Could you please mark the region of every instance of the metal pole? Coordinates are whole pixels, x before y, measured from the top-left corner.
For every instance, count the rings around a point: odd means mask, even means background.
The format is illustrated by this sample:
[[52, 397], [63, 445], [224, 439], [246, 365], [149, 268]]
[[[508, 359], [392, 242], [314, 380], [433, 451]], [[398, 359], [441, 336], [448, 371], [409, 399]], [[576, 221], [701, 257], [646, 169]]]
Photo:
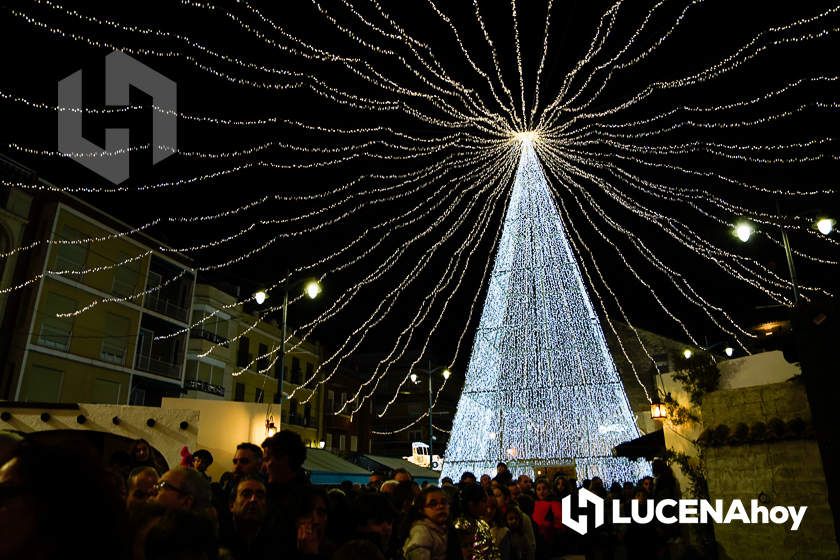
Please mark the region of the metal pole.
[[288, 282], [284, 286], [282, 321], [282, 335], [280, 350], [280, 391], [282, 396], [282, 383], [285, 377], [285, 343], [287, 335], [287, 319], [288, 297]]
[[428, 381], [428, 388], [429, 406], [428, 410], [429, 416], [429, 469], [433, 467], [433, 420], [432, 411], [433, 406], [432, 383], [432, 364], [430, 359], [429, 364], [429, 368], [427, 373]]
[[[785, 251], [788, 269], [792, 286], [793, 294], [794, 306], [798, 308], [799, 306], [799, 292], [795, 268], [790, 243], [785, 229], [780, 221], [780, 229], [781, 231], [783, 244]], [[781, 218], [780, 205], [779, 200], [776, 198], [776, 203], [777, 217]]]

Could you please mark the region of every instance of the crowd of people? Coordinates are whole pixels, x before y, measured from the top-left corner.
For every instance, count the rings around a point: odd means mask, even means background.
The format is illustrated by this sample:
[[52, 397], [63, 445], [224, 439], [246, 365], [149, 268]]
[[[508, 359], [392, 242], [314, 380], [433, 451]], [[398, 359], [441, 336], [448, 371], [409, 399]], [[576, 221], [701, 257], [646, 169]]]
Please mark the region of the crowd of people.
[[[527, 474], [515, 478], [504, 463], [499, 463], [494, 477], [465, 472], [457, 483], [445, 477], [439, 486], [415, 482], [407, 470], [373, 474], [366, 485], [347, 482], [332, 488], [310, 484], [302, 467], [306, 457], [306, 447], [295, 432], [284, 430], [265, 440], [261, 446], [247, 442], [237, 445], [230, 470], [215, 482], [205, 472], [214, 459], [206, 449], [186, 455], [181, 465], [161, 472], [149, 445], [140, 439], [122, 460], [104, 465], [100, 454], [81, 443], [45, 444], [22, 434], [0, 433], [0, 522], [4, 535], [0, 542], [0, 560], [71, 558], [123, 560], [283, 559], [298, 560], [548, 560], [574, 554], [599, 559], [667, 558], [668, 540], [677, 536], [656, 525], [603, 526], [581, 536], [562, 525], [561, 499], [578, 491], [577, 481], [560, 476], [533, 481]], [[626, 508], [631, 501], [675, 497], [677, 490], [671, 470], [662, 462], [653, 465], [656, 477], [606, 487], [599, 478], [583, 481], [581, 486], [605, 498], [616, 498]]]

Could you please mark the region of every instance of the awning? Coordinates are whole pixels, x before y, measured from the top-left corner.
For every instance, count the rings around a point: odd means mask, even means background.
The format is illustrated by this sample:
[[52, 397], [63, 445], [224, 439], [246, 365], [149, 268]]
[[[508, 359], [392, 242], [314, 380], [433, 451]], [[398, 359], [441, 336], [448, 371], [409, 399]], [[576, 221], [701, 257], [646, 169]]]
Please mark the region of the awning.
[[407, 470], [418, 483], [427, 482], [437, 484], [440, 476], [440, 472], [422, 467], [401, 458], [388, 457], [375, 455], [363, 455], [369, 460], [382, 466], [381, 467], [392, 471], [399, 468], [403, 468]]
[[632, 440], [620, 444], [613, 448], [613, 456], [634, 459], [644, 458], [648, 460], [663, 456], [666, 450], [664, 435], [663, 429], [659, 429]]
[[310, 473], [310, 480], [313, 484], [326, 485], [337, 485], [346, 480], [364, 485], [369, 482], [370, 472], [326, 450], [312, 448], [308, 448], [306, 460], [303, 465], [304, 469]]

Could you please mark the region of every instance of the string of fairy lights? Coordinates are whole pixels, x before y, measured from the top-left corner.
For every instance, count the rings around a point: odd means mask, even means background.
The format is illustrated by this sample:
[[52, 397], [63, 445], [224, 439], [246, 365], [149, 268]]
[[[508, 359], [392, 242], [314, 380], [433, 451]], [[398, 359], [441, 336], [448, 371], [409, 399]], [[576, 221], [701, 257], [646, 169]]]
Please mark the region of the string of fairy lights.
[[[782, 251], [781, 229], [791, 235], [793, 257], [818, 271], [839, 265], [838, 240], [813, 228], [811, 218], [797, 215], [795, 208], [836, 205], [837, 139], [813, 125], [836, 118], [840, 104], [840, 73], [813, 52], [831, 50], [840, 32], [840, 7], [783, 9], [767, 23], [733, 31], [732, 40], [716, 46], [706, 34], [699, 61], [678, 49], [694, 36], [692, 24], [722, 8], [711, 0], [652, 0], [632, 9], [616, 0], [585, 22], [592, 33], [568, 55], [558, 30], [565, 6], [553, 0], [538, 3], [463, 1], [463, 11], [436, 0], [410, 7], [369, 0], [312, 1], [305, 14], [242, 1], [224, 6], [189, 0], [176, 7], [181, 16], [154, 23], [55, 0], [33, 0], [28, 6], [5, 9], [37, 41], [44, 37], [94, 52], [119, 49], [153, 67], [160, 62], [219, 88], [218, 110], [193, 111], [188, 95], [177, 114], [153, 105], [151, 110], [173, 116], [203, 144], [167, 146], [150, 143], [92, 153], [65, 153], [52, 146], [13, 141], [6, 148], [22, 157], [50, 162], [162, 150], [172, 154], [177, 172], [146, 181], [70, 183], [0, 177], [0, 189], [90, 195], [182, 196], [197, 188], [220, 187], [211, 211], [176, 208], [118, 230], [90, 229], [75, 237], [28, 241], [0, 252], [3, 260], [48, 249], [44, 272], [3, 285], [0, 294], [9, 295], [53, 277], [83, 282], [88, 275], [135, 268], [156, 254], [188, 256], [196, 266], [125, 294], [98, 297], [58, 317], [75, 321], [101, 304], [129, 303], [165, 290], [188, 274], [225, 273], [310, 239], [336, 238], [287, 270], [267, 276], [265, 291], [276, 293], [305, 274], [339, 287], [308, 321], [293, 321], [284, 341], [238, 365], [231, 374], [274, 369], [277, 361], [328, 330], [340, 338], [289, 396], [306, 403], [376, 341], [379, 356], [335, 414], [356, 414], [373, 400], [376, 419], [387, 419], [414, 370], [432, 354], [435, 338], [448, 337], [446, 365], [466, 364], [466, 388], [477, 392], [458, 408], [475, 426], [499, 423], [474, 384], [499, 382], [499, 376], [477, 376], [504, 361], [527, 391], [519, 399], [500, 393], [494, 404], [517, 412], [541, 383], [530, 368], [557, 367], [566, 357], [530, 357], [518, 339], [539, 313], [515, 307], [497, 281], [520, 273], [494, 269], [503, 261], [527, 271], [565, 260], [552, 248], [506, 255], [519, 234], [502, 232], [515, 222], [562, 246], [576, 267], [538, 278], [548, 291], [579, 284], [585, 296], [573, 306], [583, 326], [592, 314], [618, 339], [618, 350], [648, 400], [653, 400], [643, 376], [660, 368], [640, 333], [642, 326], [665, 321], [697, 348], [710, 331], [747, 353], [756, 336], [708, 280], [734, 286], [762, 302], [793, 306], [792, 280], [757, 257], [707, 231], [724, 231], [747, 219], [766, 243]], [[532, 446], [521, 438], [541, 422], [512, 413], [507, 434], [521, 443], [496, 449], [500, 436], [468, 444], [456, 429], [451, 437], [471, 453], [506, 459], [575, 457], [594, 472], [605, 462], [598, 441], [630, 436], [613, 382], [592, 373], [601, 385], [572, 392], [558, 386], [547, 388], [554, 398], [615, 400], [609, 421], [596, 426], [570, 418], [581, 439], [557, 439], [555, 448]], [[66, 269], [54, 257], [62, 246], [94, 250], [116, 241], [155, 235], [161, 228], [182, 232], [184, 241]], [[98, 116], [148, 111], [149, 105], [66, 107], [14, 83], [0, 88], [0, 107], [39, 114], [71, 111]], [[521, 325], [509, 333], [510, 354], [484, 343], [474, 325], [522, 313]], [[311, 185], [268, 194], [223, 188], [259, 177], [283, 179], [291, 174], [312, 178]], [[154, 335], [157, 343], [179, 336], [253, 300], [248, 294], [179, 328]], [[804, 302], [836, 293], [817, 282], [819, 273], [796, 284]], [[655, 320], [638, 314], [621, 295], [632, 282]], [[531, 199], [515, 181], [524, 164], [543, 199]], [[247, 338], [262, 320], [255, 316], [227, 337], [232, 346]], [[533, 221], [509, 218], [514, 202], [547, 215]], [[427, 412], [405, 425], [373, 432], [383, 436], [405, 432], [429, 417]], [[279, 100], [241, 105], [222, 102], [225, 95]], [[312, 113], [286, 102], [290, 95], [329, 110]], [[598, 333], [585, 344], [602, 360]], [[549, 301], [541, 314], [555, 318], [557, 302]], [[218, 354], [221, 342], [199, 353], [204, 359]], [[630, 328], [630, 339], [618, 337], [618, 321]], [[282, 305], [263, 307], [261, 317], [282, 311]], [[198, 226], [213, 232], [198, 239], [190, 234]], [[667, 64], [668, 57], [686, 57], [685, 65]], [[808, 56], [807, 65], [788, 62], [793, 56]], [[548, 224], [561, 223], [563, 234], [556, 237]], [[218, 33], [199, 33], [190, 20]]]

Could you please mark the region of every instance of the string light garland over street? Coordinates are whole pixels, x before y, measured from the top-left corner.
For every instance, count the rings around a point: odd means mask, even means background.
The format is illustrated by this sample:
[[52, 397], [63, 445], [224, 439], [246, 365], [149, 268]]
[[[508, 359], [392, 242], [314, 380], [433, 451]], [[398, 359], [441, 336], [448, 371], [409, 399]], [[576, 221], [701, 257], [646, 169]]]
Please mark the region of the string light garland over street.
[[[834, 137], [840, 105], [840, 76], [836, 63], [840, 7], [803, 3], [768, 4], [710, 35], [708, 22], [734, 22], [733, 3], [723, 0], [654, 0], [605, 2], [596, 15], [581, 4], [568, 14], [566, 3], [471, 0], [396, 2], [345, 0], [277, 3], [184, 1], [157, 16], [146, 9], [97, 12], [94, 5], [36, 0], [3, 10], [14, 23], [20, 50], [71, 45], [97, 56], [117, 48], [179, 82], [179, 130], [183, 145], [154, 172], [165, 176], [113, 185], [104, 182], [0, 178], [0, 188], [154, 199], [155, 216], [136, 216], [137, 228], [52, 242], [95, 248], [116, 238], [163, 232], [167, 238], [193, 240], [180, 247], [155, 249], [193, 257], [199, 275], [271, 260], [305, 244], [309, 251], [294, 270], [266, 267], [263, 294], [278, 294], [293, 279], [319, 276], [332, 295], [313, 318], [296, 325], [278, 348], [253, 359], [267, 362], [326, 331], [340, 341], [290, 398], [312, 399], [316, 392], [301, 391], [327, 382], [356, 355], [374, 350], [383, 356], [336, 413], [355, 414], [372, 399], [376, 418], [386, 416], [419, 363], [430, 358], [431, 341], [450, 355], [436, 359], [459, 372], [470, 363], [446, 465], [475, 465], [478, 471], [502, 457], [535, 466], [541, 460], [575, 460], [580, 473], [631, 476], [637, 466], [608, 459], [608, 446], [635, 436], [625, 397], [602, 338], [622, 321], [632, 334], [618, 346], [635, 374], [659, 367], [635, 325], [661, 325], [697, 349], [705, 336], [728, 340], [740, 355], [756, 337], [725, 293], [737, 289], [739, 301], [792, 307], [791, 279], [720, 232], [737, 227], [737, 236], [778, 242], [771, 233], [783, 228], [794, 240], [792, 257], [815, 272], [800, 275], [798, 290], [803, 301], [835, 294], [817, 281], [840, 264], [831, 205], [837, 203], [840, 157]], [[74, 110], [98, 118], [148, 111], [145, 107], [56, 107], [51, 95], [36, 96], [28, 79], [8, 73], [0, 92], [0, 107], [33, 118]], [[137, 256], [108, 264], [92, 259], [77, 271], [50, 270], [1, 290], [5, 295], [57, 274], [81, 278], [100, 271], [133, 267]], [[24, 157], [45, 159], [43, 170], [69, 157], [45, 141], [17, 139], [7, 149]], [[135, 293], [96, 297], [68, 315], [75, 318], [106, 302], [131, 302], [167, 288], [173, 277]], [[484, 427], [486, 437], [470, 444], [462, 431], [471, 422]], [[797, 216], [802, 206], [827, 212], [819, 224]], [[248, 191], [250, 185], [294, 185], [293, 192]], [[34, 241], [1, 256], [45, 249]], [[129, 152], [167, 148], [149, 143], [132, 146]], [[516, 228], [533, 228], [527, 244]], [[227, 307], [257, 300], [253, 293]], [[409, 430], [426, 415], [396, 430]], [[187, 327], [157, 340], [189, 332]]]

